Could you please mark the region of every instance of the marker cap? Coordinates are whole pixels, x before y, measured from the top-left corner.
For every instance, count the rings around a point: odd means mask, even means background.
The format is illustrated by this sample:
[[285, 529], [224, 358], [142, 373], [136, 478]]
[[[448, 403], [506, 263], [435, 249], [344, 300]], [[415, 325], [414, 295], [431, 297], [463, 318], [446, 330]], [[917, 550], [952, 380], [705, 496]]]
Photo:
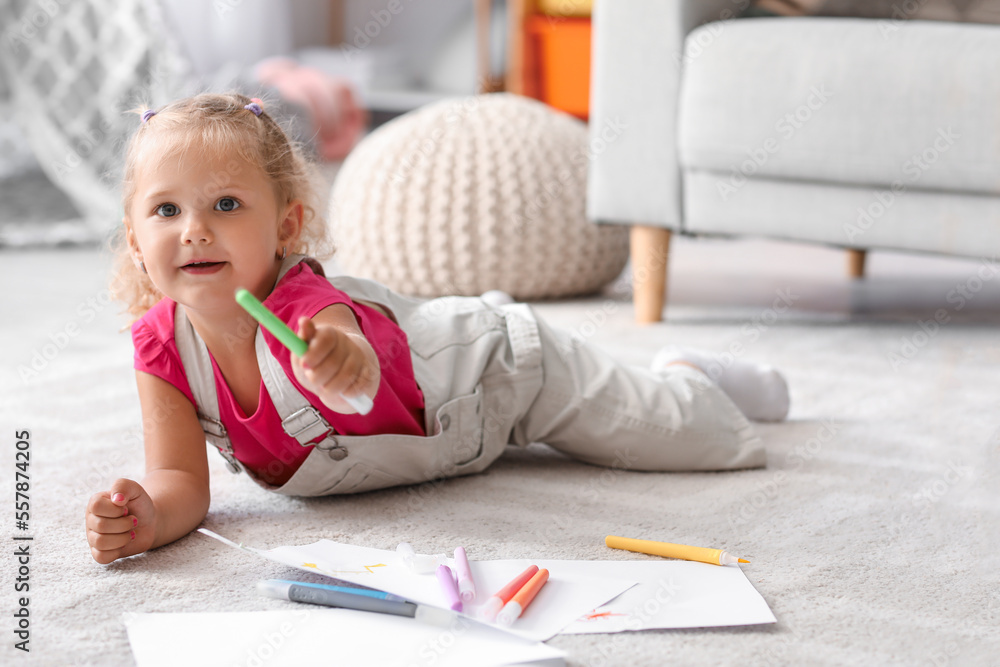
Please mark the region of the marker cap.
[[499, 625], [506, 626], [510, 626], [515, 620], [519, 618], [523, 610], [521, 606], [518, 602], [512, 601], [506, 604], [497, 616], [496, 620]]
[[417, 620], [442, 627], [448, 627], [457, 622], [459, 616], [453, 611], [422, 605], [418, 605], [414, 617]]
[[365, 394], [359, 394], [355, 396], [348, 396], [341, 394], [342, 399], [349, 404], [359, 415], [367, 415], [373, 408], [373, 400]]
[[413, 547], [408, 543], [403, 542], [397, 546], [396, 551], [405, 566], [412, 571], [413, 569], [413, 562], [415, 555]]
[[503, 600], [493, 595], [480, 610], [480, 615], [484, 620], [493, 621], [504, 606]]
[[749, 561], [740, 558], [732, 555], [725, 551], [721, 551], [719, 555], [719, 564], [723, 565], [744, 563], [748, 563]]
[[292, 585], [292, 582], [277, 580], [260, 580], [257, 584], [257, 591], [261, 594], [268, 597], [289, 600], [289, 591]]
[[444, 564], [447, 558], [445, 554], [427, 555], [416, 554], [414, 558], [411, 566], [414, 572], [421, 574], [426, 574], [435, 572], [440, 564]]
[[459, 590], [462, 601], [466, 603], [470, 603], [474, 601], [476, 595], [473, 583], [467, 579], [459, 579]]
[[425, 555], [415, 553], [413, 547], [408, 543], [399, 543], [396, 549], [397, 553], [405, 566], [413, 572], [419, 574], [424, 574], [436, 572], [438, 566], [445, 563], [447, 557], [445, 554]]

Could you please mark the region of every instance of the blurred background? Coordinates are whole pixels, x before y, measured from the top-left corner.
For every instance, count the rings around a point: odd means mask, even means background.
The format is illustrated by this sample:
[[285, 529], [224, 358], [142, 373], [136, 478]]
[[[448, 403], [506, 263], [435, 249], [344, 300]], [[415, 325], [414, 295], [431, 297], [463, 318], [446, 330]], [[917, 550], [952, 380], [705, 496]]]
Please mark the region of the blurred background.
[[[590, 0], [153, 0], [146, 2], [0, 0], [2, 35], [0, 67], [0, 247], [98, 244], [120, 219], [117, 186], [124, 140], [139, 122], [132, 110], [158, 106], [181, 96], [204, 90], [237, 89], [269, 100], [269, 110], [314, 151], [329, 178], [362, 134], [396, 116], [445, 97], [504, 90], [531, 95], [585, 120], [589, 85]], [[542, 52], [547, 48], [553, 55], [545, 88]]]

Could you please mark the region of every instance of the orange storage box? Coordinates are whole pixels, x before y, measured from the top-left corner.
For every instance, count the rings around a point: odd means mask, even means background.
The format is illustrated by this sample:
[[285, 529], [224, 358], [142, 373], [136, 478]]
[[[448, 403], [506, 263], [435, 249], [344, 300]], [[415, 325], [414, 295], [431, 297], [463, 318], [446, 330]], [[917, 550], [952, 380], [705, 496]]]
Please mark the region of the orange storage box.
[[541, 99], [549, 105], [585, 120], [589, 113], [591, 22], [589, 18], [569, 18], [535, 15], [528, 19], [528, 32], [536, 42], [537, 49]]

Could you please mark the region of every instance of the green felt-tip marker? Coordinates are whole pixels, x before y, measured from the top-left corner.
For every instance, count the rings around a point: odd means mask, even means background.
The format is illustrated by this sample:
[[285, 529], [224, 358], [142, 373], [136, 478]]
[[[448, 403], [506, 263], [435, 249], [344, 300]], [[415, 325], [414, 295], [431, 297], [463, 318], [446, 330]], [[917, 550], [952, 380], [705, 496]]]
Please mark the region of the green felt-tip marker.
[[[268, 309], [246, 289], [240, 288], [235, 293], [236, 302], [242, 307], [267, 330], [273, 335], [295, 355], [302, 357], [308, 349], [308, 344], [303, 340], [289, 327]], [[373, 400], [366, 395], [362, 394], [351, 397], [340, 395], [360, 415], [367, 415], [373, 407]]]

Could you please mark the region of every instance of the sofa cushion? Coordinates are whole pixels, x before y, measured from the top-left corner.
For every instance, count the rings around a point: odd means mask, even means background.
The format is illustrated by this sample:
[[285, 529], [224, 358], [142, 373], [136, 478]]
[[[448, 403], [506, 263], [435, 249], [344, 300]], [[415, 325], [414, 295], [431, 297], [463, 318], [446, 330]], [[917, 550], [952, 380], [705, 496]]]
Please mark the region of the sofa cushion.
[[875, 18], [894, 18], [900, 20], [932, 20], [961, 21], [977, 23], [1000, 23], [1000, 0], [911, 0], [753, 0], [745, 13], [750, 16], [764, 14], [790, 16], [812, 15]]
[[992, 266], [1000, 267], [1000, 198], [951, 192], [939, 192], [761, 178], [750, 178], [733, 196], [723, 197], [718, 194], [719, 173], [692, 170], [684, 175], [685, 229], [687, 233], [706, 235], [752, 235], [865, 249], [909, 250], [952, 255], [987, 258]]
[[744, 177], [756, 176], [882, 186], [897, 183], [911, 189], [941, 189], [1000, 194], [1000, 82], [994, 73], [1000, 58], [1000, 27], [985, 25], [823, 18], [760, 19], [708, 24], [689, 34], [679, 106], [679, 158], [683, 168], [705, 169], [730, 175], [722, 183], [738, 188]]

